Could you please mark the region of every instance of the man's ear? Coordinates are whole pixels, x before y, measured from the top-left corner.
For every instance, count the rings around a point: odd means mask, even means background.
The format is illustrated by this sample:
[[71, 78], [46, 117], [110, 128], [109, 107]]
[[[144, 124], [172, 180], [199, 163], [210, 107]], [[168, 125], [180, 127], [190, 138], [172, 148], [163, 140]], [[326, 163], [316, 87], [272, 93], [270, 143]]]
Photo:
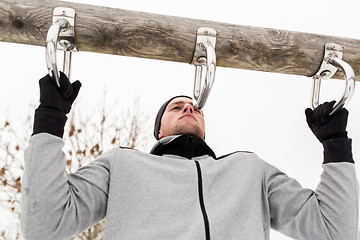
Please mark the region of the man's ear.
[[163, 134], [159, 131], [158, 136], [159, 139], [163, 138]]

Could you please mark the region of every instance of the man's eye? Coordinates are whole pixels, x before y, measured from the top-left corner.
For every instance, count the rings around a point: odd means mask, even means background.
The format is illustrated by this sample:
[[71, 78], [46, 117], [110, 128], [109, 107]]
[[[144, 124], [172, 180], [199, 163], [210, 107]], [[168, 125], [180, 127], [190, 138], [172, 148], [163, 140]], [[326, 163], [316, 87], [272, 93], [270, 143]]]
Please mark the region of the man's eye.
[[172, 110], [179, 110], [181, 108], [179, 107], [173, 107]]
[[201, 110], [197, 108], [194, 108], [194, 112], [195, 111], [199, 113], [201, 113]]

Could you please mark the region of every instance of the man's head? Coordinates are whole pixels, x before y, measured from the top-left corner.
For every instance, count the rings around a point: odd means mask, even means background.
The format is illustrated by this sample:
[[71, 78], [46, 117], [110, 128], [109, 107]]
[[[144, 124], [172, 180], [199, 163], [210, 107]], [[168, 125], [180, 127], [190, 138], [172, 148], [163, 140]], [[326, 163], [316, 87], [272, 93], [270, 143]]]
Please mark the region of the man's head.
[[178, 96], [169, 100], [163, 104], [158, 113], [156, 118], [154, 131], [154, 135], [156, 139], [160, 139], [167, 136], [183, 134], [190, 134], [198, 137], [204, 140], [205, 134], [205, 124], [203, 114], [201, 110], [194, 107], [191, 98], [187, 96]]

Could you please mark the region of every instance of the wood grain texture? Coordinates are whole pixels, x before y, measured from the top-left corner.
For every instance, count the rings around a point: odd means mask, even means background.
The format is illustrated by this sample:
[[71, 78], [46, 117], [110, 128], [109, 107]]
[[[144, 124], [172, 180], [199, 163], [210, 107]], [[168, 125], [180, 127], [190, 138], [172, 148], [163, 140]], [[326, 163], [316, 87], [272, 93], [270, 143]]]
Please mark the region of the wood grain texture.
[[[79, 51], [84, 51], [119, 55], [172, 61], [190, 63], [193, 55], [196, 39], [196, 32], [199, 27], [211, 27], [217, 31], [216, 51], [217, 61], [217, 66], [297, 75], [312, 76], [318, 69], [322, 61], [325, 43], [331, 42], [339, 44], [344, 48], [343, 60], [349, 63], [353, 68], [357, 76], [360, 74], [360, 40], [354, 39], [255, 27], [230, 24], [132, 11], [73, 3], [57, 1], [49, 1], [31, 0], [19, 1], [1, 0], [0, 5], [0, 41], [44, 46], [47, 32], [52, 22], [52, 12], [54, 7], [70, 7], [76, 10], [76, 46]], [[342, 74], [337, 73], [336, 77], [342, 78]]]

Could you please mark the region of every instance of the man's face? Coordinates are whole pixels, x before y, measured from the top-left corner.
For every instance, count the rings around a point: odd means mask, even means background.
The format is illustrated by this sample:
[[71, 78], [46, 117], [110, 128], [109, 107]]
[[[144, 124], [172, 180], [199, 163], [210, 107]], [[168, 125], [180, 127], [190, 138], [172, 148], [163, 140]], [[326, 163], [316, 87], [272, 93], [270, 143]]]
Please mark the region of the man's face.
[[159, 137], [160, 138], [173, 135], [185, 134], [189, 134], [194, 135], [204, 140], [205, 134], [205, 123], [203, 115], [201, 110], [194, 107], [191, 99], [184, 97], [180, 97], [172, 100], [167, 106], [162, 117], [160, 130]]

